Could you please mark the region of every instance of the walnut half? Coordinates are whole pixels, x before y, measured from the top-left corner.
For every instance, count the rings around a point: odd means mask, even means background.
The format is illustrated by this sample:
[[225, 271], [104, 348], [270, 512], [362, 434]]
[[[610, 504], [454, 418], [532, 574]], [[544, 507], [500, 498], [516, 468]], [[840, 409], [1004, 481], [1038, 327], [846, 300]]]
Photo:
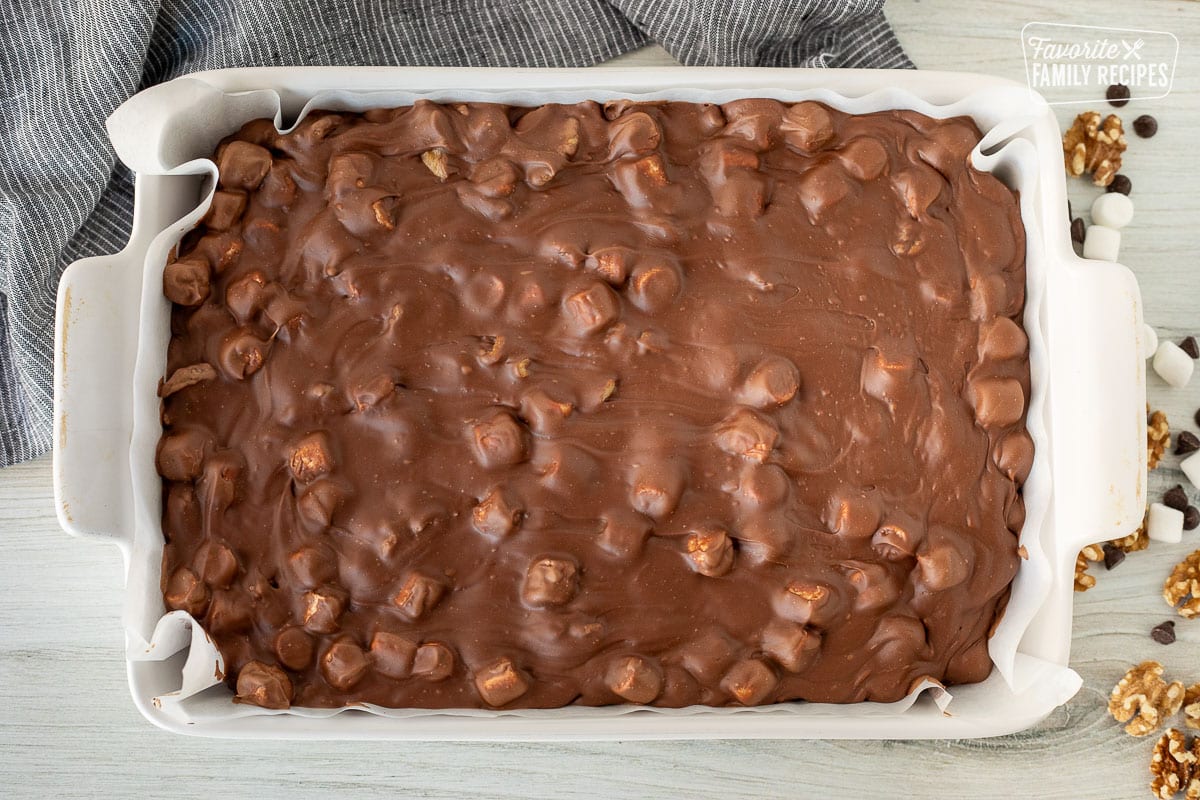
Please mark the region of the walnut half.
[[1132, 736], [1145, 736], [1157, 728], [1165, 720], [1177, 712], [1183, 704], [1185, 692], [1183, 684], [1177, 681], [1168, 684], [1162, 679], [1163, 667], [1156, 661], [1144, 661], [1129, 670], [1113, 689], [1108, 706], [1109, 713], [1119, 722], [1128, 722], [1124, 730]]
[[1109, 186], [1121, 166], [1123, 153], [1127, 146], [1121, 119], [1111, 114], [1102, 119], [1098, 112], [1088, 111], [1078, 115], [1070, 129], [1063, 135], [1063, 149], [1066, 169], [1069, 174], [1076, 177], [1091, 172], [1094, 185]]
[[1186, 792], [1185, 800], [1197, 800], [1200, 796], [1200, 764], [1197, 759], [1200, 752], [1200, 740], [1194, 741], [1189, 749], [1186, 735], [1175, 729], [1170, 729], [1162, 735], [1155, 745], [1149, 767], [1152, 777], [1150, 787], [1154, 797], [1163, 800], [1171, 800], [1182, 790]]
[[1164, 583], [1163, 592], [1164, 600], [1186, 618], [1200, 617], [1200, 548], [1187, 556], [1176, 565]]
[[1186, 724], [1190, 729], [1200, 730], [1200, 683], [1195, 683], [1186, 690], [1183, 708]]

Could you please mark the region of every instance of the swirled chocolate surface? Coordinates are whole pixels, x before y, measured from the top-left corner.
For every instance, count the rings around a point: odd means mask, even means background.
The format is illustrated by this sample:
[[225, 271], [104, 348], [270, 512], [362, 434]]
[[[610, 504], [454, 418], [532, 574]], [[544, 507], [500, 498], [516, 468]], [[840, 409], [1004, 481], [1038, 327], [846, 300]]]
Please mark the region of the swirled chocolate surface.
[[523, 107], [429, 104], [357, 114], [314, 113], [286, 135], [263, 119], [247, 125], [218, 148], [219, 186], [211, 210], [166, 267], [163, 290], [174, 303], [157, 466], [164, 479], [164, 602], [197, 616], [220, 648], [239, 701], [269, 706], [520, 707], [638, 703], [667, 706], [898, 700], [923, 676], [952, 684], [982, 680], [991, 670], [986, 643], [1018, 566], [1017, 539], [1033, 445], [1023, 423], [1030, 382], [1023, 315], [1025, 240], [1015, 193], [968, 162], [980, 133], [969, 119], [934, 120], [909, 111], [848, 115], [818, 104], [751, 99], [720, 105], [615, 102]]

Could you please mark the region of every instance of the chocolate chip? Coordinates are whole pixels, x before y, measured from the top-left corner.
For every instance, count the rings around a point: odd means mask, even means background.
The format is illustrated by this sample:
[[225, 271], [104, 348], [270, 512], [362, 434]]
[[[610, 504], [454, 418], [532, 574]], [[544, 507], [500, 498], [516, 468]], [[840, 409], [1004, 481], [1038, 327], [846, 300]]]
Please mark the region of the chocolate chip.
[[1114, 177], [1112, 181], [1105, 190], [1110, 193], [1120, 193], [1126, 195], [1130, 194], [1132, 186], [1131, 180], [1123, 174], [1118, 173]]
[[1130, 91], [1129, 87], [1123, 84], [1115, 84], [1109, 86], [1106, 91], [1106, 98], [1113, 107], [1120, 108], [1127, 104], [1130, 97]]
[[1199, 409], [1195, 412], [1194, 416], [1194, 420], [1197, 426], [1200, 426], [1200, 409]]
[[1110, 571], [1123, 562], [1126, 558], [1126, 554], [1122, 549], [1106, 542], [1103, 546], [1105, 568]]
[[1070, 227], [1070, 233], [1072, 241], [1082, 244], [1085, 238], [1085, 225], [1082, 218], [1077, 218], [1072, 221]]
[[1142, 138], [1151, 138], [1157, 133], [1158, 125], [1156, 118], [1150, 115], [1141, 115], [1133, 121], [1133, 127], [1136, 134]]
[[1180, 511], [1184, 511], [1188, 506], [1188, 498], [1186, 493], [1182, 486], [1178, 484], [1170, 489], [1164, 494], [1162, 503], [1170, 508]]
[[1200, 358], [1200, 346], [1194, 336], [1188, 336], [1181, 341], [1179, 347], [1192, 358], [1195, 359]]
[[304, 670], [311, 662], [314, 654], [314, 641], [312, 636], [300, 627], [285, 627], [275, 638], [274, 647], [275, 653], [282, 665], [296, 671]]
[[1168, 620], [1153, 628], [1150, 635], [1152, 639], [1160, 644], [1167, 645], [1174, 643], [1176, 638], [1174, 621]]
[[1183, 528], [1186, 530], [1193, 530], [1200, 526], [1200, 509], [1190, 505], [1184, 509], [1184, 519]]
[[1174, 451], [1175, 455], [1186, 455], [1200, 450], [1200, 439], [1194, 434], [1188, 431], [1183, 431], [1178, 435], [1176, 447]]

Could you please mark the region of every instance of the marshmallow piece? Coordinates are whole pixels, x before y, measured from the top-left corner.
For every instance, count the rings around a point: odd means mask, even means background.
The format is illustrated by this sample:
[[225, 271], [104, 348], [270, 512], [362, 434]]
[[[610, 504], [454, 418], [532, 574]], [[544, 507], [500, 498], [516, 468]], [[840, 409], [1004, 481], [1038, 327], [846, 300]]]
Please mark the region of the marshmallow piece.
[[1161, 503], [1154, 503], [1150, 505], [1147, 526], [1147, 533], [1150, 539], [1167, 543], [1178, 543], [1182, 541], [1183, 523], [1184, 517], [1183, 512], [1169, 507]]
[[1141, 350], [1143, 358], [1148, 359], [1155, 355], [1159, 345], [1156, 331], [1147, 324], [1143, 324], [1143, 332], [1141, 340]]
[[1194, 487], [1200, 488], [1200, 452], [1196, 452], [1181, 461], [1180, 467]]
[[1120, 231], [1097, 224], [1093, 224], [1087, 228], [1083, 248], [1083, 258], [1111, 261], [1116, 261], [1118, 257], [1121, 239]]
[[1132, 201], [1128, 196], [1117, 192], [1110, 192], [1099, 196], [1094, 202], [1091, 208], [1091, 216], [1093, 224], [1104, 226], [1108, 228], [1117, 229], [1125, 227], [1132, 219], [1134, 210]]
[[1164, 381], [1175, 388], [1183, 388], [1188, 384], [1193, 372], [1195, 363], [1191, 357], [1172, 341], [1163, 341], [1159, 345], [1154, 355], [1152, 364], [1154, 369]]

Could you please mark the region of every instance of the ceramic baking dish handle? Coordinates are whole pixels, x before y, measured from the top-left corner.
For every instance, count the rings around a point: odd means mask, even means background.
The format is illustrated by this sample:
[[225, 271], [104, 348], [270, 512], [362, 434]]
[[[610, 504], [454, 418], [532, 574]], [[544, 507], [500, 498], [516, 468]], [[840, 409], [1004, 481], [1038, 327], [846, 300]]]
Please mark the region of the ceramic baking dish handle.
[[1051, 289], [1058, 294], [1051, 308], [1060, 313], [1050, 326], [1053, 383], [1051, 389], [1056, 514], [1069, 552], [1075, 552], [1084, 545], [1127, 535], [1141, 524], [1146, 502], [1146, 398], [1141, 295], [1133, 272], [1120, 264], [1074, 258], [1052, 271], [1054, 279]]
[[83, 259], [68, 266], [59, 284], [55, 338], [53, 477], [57, 516], [64, 529], [75, 536], [125, 543], [132, 537], [133, 504], [129, 458], [132, 423], [132, 378], [138, 329], [141, 276], [140, 251], [133, 242], [120, 254]]

